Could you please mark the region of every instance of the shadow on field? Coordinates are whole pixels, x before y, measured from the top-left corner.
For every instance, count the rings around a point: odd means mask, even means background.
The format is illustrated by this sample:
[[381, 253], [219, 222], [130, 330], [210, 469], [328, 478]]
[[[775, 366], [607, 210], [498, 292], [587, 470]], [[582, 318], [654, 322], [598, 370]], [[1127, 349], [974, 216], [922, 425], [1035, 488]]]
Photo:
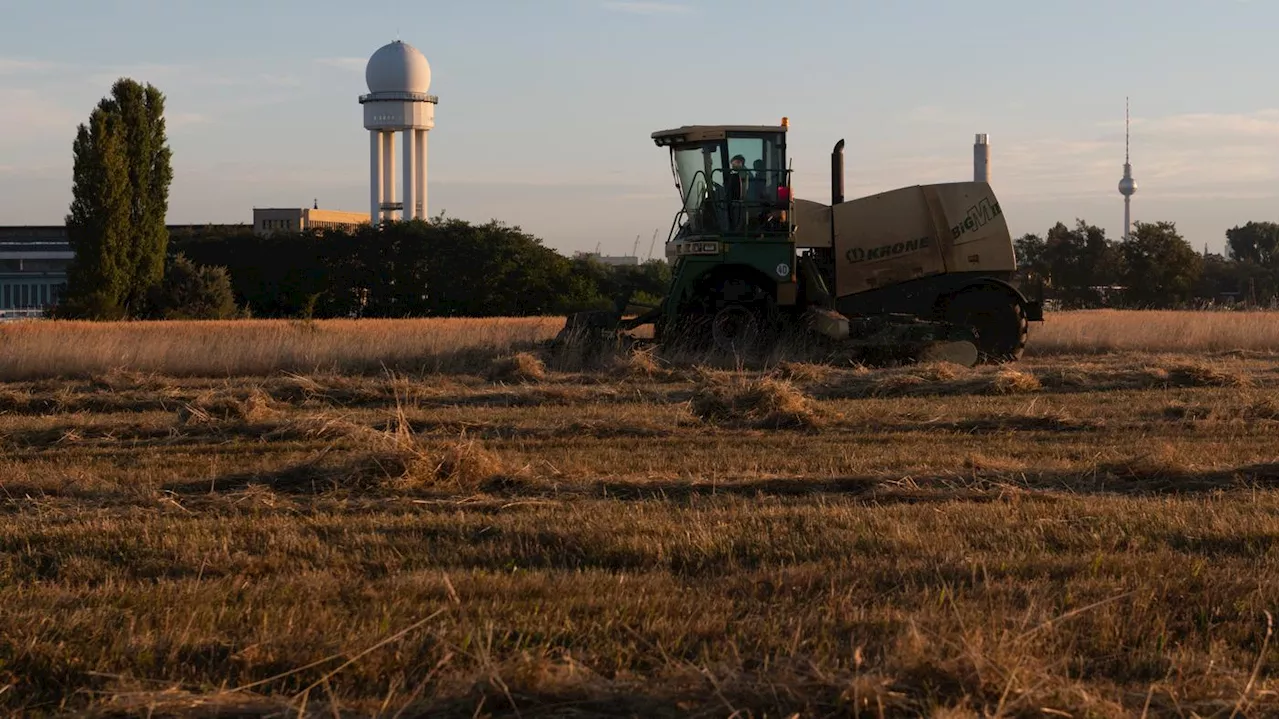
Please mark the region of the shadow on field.
[[693, 497], [722, 495], [748, 497], [800, 497], [816, 495], [839, 495], [869, 498], [876, 502], [969, 501], [990, 501], [1006, 490], [1032, 490], [1061, 492], [1069, 494], [1198, 494], [1222, 490], [1275, 489], [1280, 478], [1280, 462], [1198, 472], [1120, 464], [1101, 465], [1095, 473], [1064, 472], [976, 473], [969, 476], [923, 476], [899, 479], [879, 476], [820, 478], [783, 478], [718, 482], [648, 481], [601, 481], [591, 485], [592, 494], [618, 500], [653, 500], [685, 501]]
[[[586, 675], [575, 680], [551, 679], [558, 686], [542, 689], [520, 686], [535, 682], [523, 677], [478, 676], [470, 691], [450, 691], [450, 696], [396, 706], [395, 716], [407, 719], [426, 719], [430, 717], [662, 717], [715, 716], [724, 713], [726, 702], [742, 711], [761, 711], [763, 716], [788, 716], [800, 711], [829, 711], [842, 703], [843, 687], [831, 679], [774, 685], [768, 678], [723, 678], [717, 683], [684, 679], [679, 687], [662, 687], [663, 681], [626, 690], [636, 681], [613, 683], [590, 672], [578, 671]], [[210, 719], [214, 718], [263, 719], [293, 716], [302, 719], [321, 719], [337, 716], [362, 716], [322, 697], [312, 696], [306, 704], [282, 695], [225, 692], [195, 693], [180, 690], [158, 691], [127, 691], [116, 694], [99, 690], [98, 694], [107, 698], [85, 708], [83, 716], [105, 719], [147, 718], [152, 719]], [[900, 710], [924, 705], [921, 688], [882, 681], [871, 693], [883, 694], [880, 707]]]
[[308, 495], [353, 492], [373, 497], [406, 495], [453, 496], [483, 494], [499, 498], [600, 499], [623, 501], [685, 501], [697, 497], [803, 497], [833, 495], [865, 499], [872, 502], [990, 501], [1009, 491], [1045, 491], [1073, 494], [1175, 495], [1207, 493], [1224, 490], [1275, 489], [1280, 478], [1280, 463], [1254, 464], [1232, 468], [1198, 471], [1140, 461], [1100, 464], [1089, 471], [993, 471], [974, 468], [956, 474], [906, 477], [880, 475], [809, 478], [773, 478], [714, 481], [656, 480], [568, 480], [502, 472], [478, 477], [466, 487], [403, 482], [416, 471], [395, 453], [374, 453], [337, 460], [318, 459], [263, 472], [229, 474], [209, 479], [170, 483], [163, 490], [188, 495], [234, 492], [260, 486], [285, 494]]
[[233, 492], [261, 486], [283, 494], [316, 495], [344, 491], [376, 493], [390, 482], [405, 475], [409, 470], [407, 458], [391, 451], [333, 460], [322, 454], [311, 460], [268, 471], [231, 473], [209, 479], [168, 483], [161, 489], [177, 494], [192, 495]]
[[[1044, 716], [1027, 708], [1063, 703], [1064, 693], [1078, 703], [1082, 714], [1105, 716], [1127, 714], [1219, 716], [1232, 706], [1232, 701], [1196, 695], [1174, 698], [1165, 692], [1125, 692], [1116, 697], [1068, 694], [1057, 677], [1010, 700], [999, 684], [977, 669], [971, 660], [936, 651], [940, 656], [899, 660], [895, 671], [838, 669], [830, 671], [758, 668], [752, 670], [714, 669], [681, 662], [646, 682], [641, 678], [608, 678], [575, 661], [572, 671], [503, 667], [476, 674], [465, 690], [455, 678], [441, 697], [407, 701], [388, 695], [385, 703], [397, 718], [422, 719], [429, 717], [641, 717], [739, 716], [784, 717], [857, 715], [893, 717], [990, 715], [992, 707], [1013, 706], [1015, 716]], [[217, 717], [261, 719], [292, 716], [301, 719], [368, 715], [344, 708], [341, 701], [312, 690], [302, 702], [299, 695], [225, 691], [202, 694], [176, 690], [107, 692], [83, 714], [97, 719], [129, 717], [203, 719]], [[1274, 703], [1264, 689], [1244, 692], [1259, 717], [1274, 713]]]

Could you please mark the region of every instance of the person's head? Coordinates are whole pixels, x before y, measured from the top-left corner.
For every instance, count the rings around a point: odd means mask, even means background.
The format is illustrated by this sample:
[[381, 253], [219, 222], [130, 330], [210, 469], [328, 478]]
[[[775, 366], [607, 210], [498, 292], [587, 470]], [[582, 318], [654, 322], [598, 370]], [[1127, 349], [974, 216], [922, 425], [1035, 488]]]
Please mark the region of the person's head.
[[734, 156], [731, 160], [731, 167], [734, 169], [742, 169], [745, 165], [745, 157], [739, 154]]

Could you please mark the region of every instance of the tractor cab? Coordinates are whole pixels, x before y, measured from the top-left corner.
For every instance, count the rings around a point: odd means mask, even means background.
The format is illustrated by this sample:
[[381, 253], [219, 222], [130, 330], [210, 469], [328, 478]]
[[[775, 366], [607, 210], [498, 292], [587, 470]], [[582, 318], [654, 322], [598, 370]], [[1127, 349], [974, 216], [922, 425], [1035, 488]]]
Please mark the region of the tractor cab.
[[789, 234], [788, 212], [791, 204], [790, 172], [787, 168], [785, 136], [788, 126], [785, 117], [779, 126], [726, 125], [722, 126], [688, 126], [652, 133], [656, 145], [670, 148], [673, 175], [683, 206], [674, 219], [669, 241], [709, 236], [713, 239], [777, 238]]

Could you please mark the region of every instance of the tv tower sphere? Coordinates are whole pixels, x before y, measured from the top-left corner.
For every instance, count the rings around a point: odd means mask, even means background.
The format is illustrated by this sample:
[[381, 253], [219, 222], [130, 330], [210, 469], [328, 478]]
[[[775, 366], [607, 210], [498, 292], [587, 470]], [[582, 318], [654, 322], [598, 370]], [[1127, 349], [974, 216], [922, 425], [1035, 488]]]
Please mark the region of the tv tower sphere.
[[[435, 96], [427, 94], [431, 79], [430, 67], [424, 55], [410, 44], [397, 40], [378, 49], [368, 60], [365, 75], [369, 93], [358, 98], [364, 112], [364, 126], [370, 133], [370, 217], [373, 224], [397, 219], [396, 212], [400, 211], [400, 220], [427, 218], [427, 134], [434, 126], [434, 107], [439, 102]], [[403, 175], [401, 185], [404, 202], [396, 202], [395, 133], [403, 133]]]

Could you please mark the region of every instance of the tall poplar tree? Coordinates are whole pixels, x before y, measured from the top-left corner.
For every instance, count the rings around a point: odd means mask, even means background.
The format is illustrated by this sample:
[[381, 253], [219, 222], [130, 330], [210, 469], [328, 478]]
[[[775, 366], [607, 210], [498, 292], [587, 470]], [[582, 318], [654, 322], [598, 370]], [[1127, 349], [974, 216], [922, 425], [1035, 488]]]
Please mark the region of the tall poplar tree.
[[139, 311], [150, 288], [162, 280], [168, 239], [165, 223], [172, 172], [165, 128], [163, 94], [154, 87], [122, 77], [112, 87], [112, 95], [99, 101], [87, 124], [80, 124], [73, 147], [73, 199], [66, 220], [69, 238], [76, 257], [69, 269], [63, 314], [96, 319], [123, 318]]

